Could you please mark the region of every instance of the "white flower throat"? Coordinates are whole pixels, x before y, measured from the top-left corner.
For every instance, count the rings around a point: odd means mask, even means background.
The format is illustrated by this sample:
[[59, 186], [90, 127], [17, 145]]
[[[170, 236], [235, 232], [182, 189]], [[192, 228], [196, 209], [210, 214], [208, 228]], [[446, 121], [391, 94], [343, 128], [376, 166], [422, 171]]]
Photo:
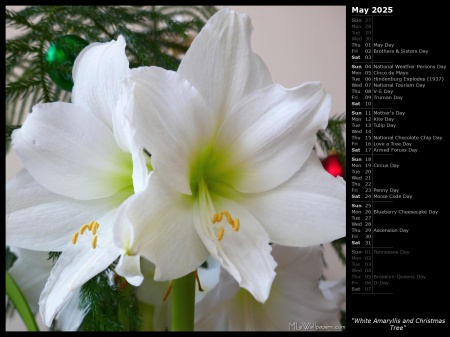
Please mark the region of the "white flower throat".
[[190, 181], [191, 190], [194, 196], [199, 199], [201, 207], [204, 213], [208, 215], [210, 222], [213, 226], [207, 230], [211, 237], [215, 236], [219, 242], [224, 238], [226, 224], [229, 224], [234, 232], [238, 231], [240, 227], [240, 220], [232, 217], [229, 211], [225, 210], [220, 212], [216, 212], [210, 193], [218, 194], [223, 196], [232, 197], [228, 183], [233, 176], [233, 172], [226, 168], [227, 152], [216, 148], [215, 150], [211, 144], [201, 151], [194, 162], [191, 172]]
[[[207, 185], [203, 179], [200, 179], [199, 190], [198, 188], [199, 193], [198, 197], [199, 199], [200, 211], [203, 215], [202, 216], [203, 220], [203, 224], [205, 231], [209, 236], [211, 238], [216, 238], [216, 243], [220, 242], [223, 238], [225, 234], [225, 227], [228, 223], [231, 227], [234, 232], [239, 231], [240, 225], [240, 221], [238, 217], [233, 218], [230, 213], [226, 210], [220, 212], [216, 212], [214, 204], [211, 198], [210, 192]], [[217, 245], [217, 248], [221, 251], [220, 245]]]
[[75, 232], [72, 237], [72, 244], [76, 245], [79, 236], [84, 234], [86, 230], [92, 232], [93, 237], [91, 243], [92, 248], [95, 249], [97, 246], [97, 229], [99, 228], [100, 224], [96, 221], [92, 221], [88, 224], [85, 224], [81, 226], [79, 231]]

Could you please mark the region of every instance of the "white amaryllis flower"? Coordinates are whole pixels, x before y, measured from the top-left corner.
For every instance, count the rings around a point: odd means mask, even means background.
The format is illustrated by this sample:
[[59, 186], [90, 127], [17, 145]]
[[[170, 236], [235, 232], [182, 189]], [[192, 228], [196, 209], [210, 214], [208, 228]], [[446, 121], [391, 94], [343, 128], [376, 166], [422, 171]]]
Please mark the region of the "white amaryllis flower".
[[195, 331], [281, 331], [313, 328], [333, 330], [340, 326], [339, 318], [340, 314], [338, 305], [325, 297], [318, 285], [323, 270], [322, 249], [320, 245], [302, 248], [288, 247], [273, 245], [272, 253], [277, 263], [276, 274], [269, 297], [265, 303], [261, 303], [255, 300], [251, 294], [239, 286], [230, 274], [223, 269], [220, 273], [220, 279], [215, 288], [208, 292], [200, 302], [196, 304], [195, 321]]
[[[144, 154], [133, 140], [132, 133], [121, 107], [122, 78], [129, 72], [129, 65], [125, 52], [125, 40], [120, 36], [117, 41], [106, 43], [94, 43], [84, 49], [76, 59], [73, 70], [74, 84], [71, 103], [57, 102], [36, 105], [20, 129], [15, 130], [12, 135], [12, 145], [20, 158], [25, 168], [8, 182], [6, 188], [6, 245], [41, 251], [58, 251], [62, 253], [54, 267], [40, 298], [40, 311], [45, 325], [50, 326], [54, 317], [74, 291], [95, 275], [104, 270], [121, 255], [119, 248], [114, 245], [112, 231], [112, 221], [120, 204], [134, 193], [142, 189], [148, 179], [148, 168]], [[140, 284], [142, 277], [139, 268], [139, 256], [125, 257], [119, 261], [116, 271], [126, 277], [131, 284]]]
[[[236, 279], [240, 286], [248, 290], [260, 301], [266, 301], [274, 277], [276, 264], [271, 255], [270, 242], [291, 246], [310, 246], [330, 241], [345, 236], [345, 185], [324, 170], [313, 148], [318, 130], [326, 127], [330, 110], [330, 98], [319, 82], [309, 83], [290, 89], [272, 83], [270, 73], [260, 58], [251, 49], [251, 22], [248, 16], [223, 8], [209, 20], [194, 41], [183, 59], [177, 72], [169, 71], [156, 67], [145, 67], [131, 70], [128, 80], [131, 123], [136, 130], [136, 138], [152, 156], [153, 171], [150, 183], [144, 191], [132, 197], [119, 209], [115, 239], [130, 255], [141, 254], [156, 265], [155, 276], [157, 280], [175, 279], [192, 272], [205, 261], [210, 254]], [[128, 237], [122, 234], [126, 223], [130, 227]]]
[[[49, 276], [54, 263], [49, 257], [47, 252], [34, 251], [15, 247], [10, 247], [11, 252], [16, 255], [17, 259], [9, 270], [10, 273], [26, 298], [32, 312], [36, 314], [39, 308], [38, 303], [39, 298]], [[80, 325], [86, 313], [80, 307], [80, 288], [73, 293], [68, 301], [58, 314], [58, 326], [61, 331], [76, 331]]]

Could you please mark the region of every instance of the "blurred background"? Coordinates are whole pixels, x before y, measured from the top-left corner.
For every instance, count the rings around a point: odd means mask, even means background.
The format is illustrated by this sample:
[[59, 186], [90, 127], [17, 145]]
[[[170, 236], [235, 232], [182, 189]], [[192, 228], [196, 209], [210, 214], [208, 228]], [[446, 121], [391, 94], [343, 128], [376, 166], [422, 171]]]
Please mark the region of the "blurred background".
[[[252, 37], [252, 46], [254, 51], [261, 56], [271, 73], [274, 82], [287, 87], [293, 87], [308, 81], [321, 81], [324, 87], [332, 95], [332, 108], [331, 117], [345, 113], [345, 90], [346, 86], [345, 57], [346, 11], [345, 6], [225, 6], [231, 9], [248, 14], [251, 18], [254, 29]], [[329, 245], [325, 245], [325, 260], [327, 264], [325, 271], [325, 277], [330, 280], [335, 280], [345, 277], [345, 268], [337, 257], [333, 249]], [[16, 174], [23, 164], [11, 148], [6, 156], [6, 181]], [[25, 328], [19, 316], [15, 314], [15, 319], [6, 319], [6, 331], [24, 331]], [[21, 33], [10, 27], [6, 27], [6, 39]], [[7, 9], [18, 10], [24, 6], [6, 6]], [[224, 6], [215, 6], [219, 9]], [[46, 328], [40, 323], [43, 330]]]

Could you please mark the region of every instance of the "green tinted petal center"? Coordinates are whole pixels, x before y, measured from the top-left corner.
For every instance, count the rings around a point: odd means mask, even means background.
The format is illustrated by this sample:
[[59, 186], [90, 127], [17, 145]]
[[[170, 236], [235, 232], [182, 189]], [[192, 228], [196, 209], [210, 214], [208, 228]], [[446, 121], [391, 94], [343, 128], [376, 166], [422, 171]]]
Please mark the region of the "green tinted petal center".
[[199, 191], [199, 186], [201, 181], [204, 181], [209, 192], [215, 194], [223, 196], [229, 196], [234, 190], [231, 186], [237, 174], [236, 170], [228, 164], [229, 152], [222, 148], [214, 147], [211, 143], [200, 151], [193, 162], [191, 167], [190, 182], [190, 187], [194, 198], [197, 198]]

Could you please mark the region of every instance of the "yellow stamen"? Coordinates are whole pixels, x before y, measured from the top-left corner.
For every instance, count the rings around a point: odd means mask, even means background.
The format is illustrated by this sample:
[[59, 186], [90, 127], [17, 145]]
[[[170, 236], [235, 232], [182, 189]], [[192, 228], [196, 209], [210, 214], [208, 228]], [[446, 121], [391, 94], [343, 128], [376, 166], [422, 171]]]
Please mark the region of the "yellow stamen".
[[219, 212], [221, 213], [216, 213], [213, 215], [212, 222], [213, 223], [221, 222], [223, 217], [223, 212]]
[[92, 241], [92, 248], [95, 249], [96, 249], [97, 243], [97, 235], [95, 235]]
[[223, 212], [219, 212], [221, 213], [217, 213], [217, 222], [221, 222], [223, 217]]
[[84, 224], [80, 229], [80, 233], [81, 235], [85, 232], [86, 228], [87, 230], [89, 226], [88, 224]]
[[235, 218], [233, 223], [232, 225], [233, 231], [237, 232], [239, 230], [240, 226], [240, 220], [237, 218]]
[[[240, 221], [238, 218], [234, 219], [231, 216], [229, 212], [225, 210], [225, 211], [217, 213], [214, 214], [211, 220], [213, 224], [222, 222], [223, 216], [225, 216], [227, 220], [227, 221], [232, 227], [233, 231], [237, 232], [239, 230], [240, 226]], [[221, 241], [223, 238], [225, 230], [223, 227], [220, 227], [219, 230], [217, 237], [218, 241]]]
[[220, 227], [217, 238], [219, 242], [220, 241], [221, 241], [224, 235], [224, 231], [225, 231], [223, 227]]
[[79, 237], [79, 235], [83, 235], [84, 234], [86, 230], [92, 231], [92, 233], [94, 236], [91, 243], [93, 249], [97, 248], [97, 231], [100, 225], [98, 222], [93, 220], [94, 221], [91, 221], [87, 224], [83, 224], [80, 229], [79, 232], [74, 233], [72, 237], [72, 244], [76, 244]]
[[232, 225], [233, 224], [233, 220], [229, 212], [227, 211], [225, 211], [223, 212], [227, 219], [228, 223]]
[[92, 231], [92, 229], [95, 223], [95, 221], [91, 221], [88, 226], [89, 230]]
[[73, 244], [75, 245], [77, 241], [78, 235], [80, 233], [76, 232], [75, 232], [72, 237], [72, 244]]
[[93, 236], [94, 234], [95, 236], [98, 228], [99, 228], [100, 224], [98, 222], [94, 222], [92, 229]]

